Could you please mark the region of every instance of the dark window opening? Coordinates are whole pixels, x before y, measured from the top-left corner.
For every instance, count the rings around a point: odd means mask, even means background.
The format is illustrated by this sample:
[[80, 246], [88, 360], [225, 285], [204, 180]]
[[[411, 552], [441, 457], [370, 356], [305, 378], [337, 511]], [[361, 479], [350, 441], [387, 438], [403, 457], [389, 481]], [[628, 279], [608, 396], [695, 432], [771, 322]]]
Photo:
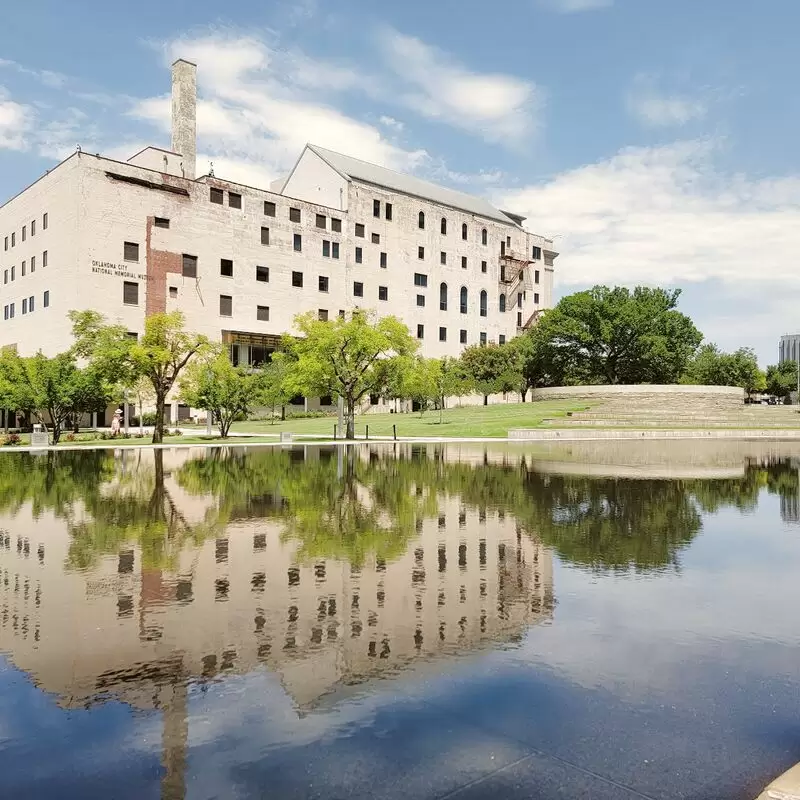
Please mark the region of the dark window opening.
[[230, 259], [220, 259], [220, 275], [226, 277], [233, 277], [233, 261]]
[[182, 277], [196, 278], [197, 274], [198, 258], [195, 256], [184, 254], [182, 256]]
[[[123, 283], [123, 303], [127, 305], [138, 305], [139, 284], [135, 282], [129, 282], [127, 281]], [[45, 305], [47, 305], [46, 301]]]
[[299, 271], [292, 271], [292, 286], [296, 288], [303, 288], [303, 273]]
[[269, 322], [269, 307], [263, 306], [257, 306], [257, 321], [262, 321]]
[[276, 203], [269, 201], [264, 201], [264, 215], [272, 217], [276, 217]]
[[168, 229], [170, 228], [170, 220], [166, 218], [156, 217], [154, 219], [154, 226], [159, 228]]
[[224, 316], [228, 317], [232, 316], [232, 296], [220, 295], [219, 300], [219, 312], [220, 316]]
[[270, 245], [270, 229], [267, 227], [261, 227], [261, 245]]
[[220, 189], [211, 187], [210, 190], [210, 202], [216, 204], [223, 204], [224, 200], [224, 192]]
[[265, 266], [256, 266], [256, 280], [259, 282], [269, 282], [269, 268]]
[[229, 192], [229, 207], [236, 209], [242, 209], [242, 195], [234, 192]]
[[300, 223], [301, 221], [301, 209], [294, 207], [290, 207], [289, 212], [289, 217], [291, 222]]
[[138, 243], [128, 242], [124, 242], [124, 260], [128, 261], [139, 262], [139, 247]]

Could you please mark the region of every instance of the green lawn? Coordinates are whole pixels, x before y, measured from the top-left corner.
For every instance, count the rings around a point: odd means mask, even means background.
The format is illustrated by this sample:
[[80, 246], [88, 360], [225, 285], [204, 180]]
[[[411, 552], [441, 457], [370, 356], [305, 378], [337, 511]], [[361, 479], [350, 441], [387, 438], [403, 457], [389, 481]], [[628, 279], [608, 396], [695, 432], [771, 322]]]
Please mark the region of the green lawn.
[[[429, 411], [422, 415], [418, 413], [398, 414], [369, 414], [356, 417], [356, 435], [362, 437], [368, 424], [370, 436], [392, 436], [392, 426], [397, 425], [397, 437], [506, 437], [510, 428], [539, 426], [544, 418], [562, 417], [571, 411], [586, 410], [586, 404], [562, 401], [549, 401], [523, 404], [500, 404], [449, 409], [445, 410], [439, 424], [439, 412]], [[333, 435], [333, 426], [337, 421], [335, 417], [296, 419], [283, 422], [243, 422], [234, 424], [233, 430], [238, 432], [277, 434], [282, 431], [290, 431], [296, 435], [319, 434]]]

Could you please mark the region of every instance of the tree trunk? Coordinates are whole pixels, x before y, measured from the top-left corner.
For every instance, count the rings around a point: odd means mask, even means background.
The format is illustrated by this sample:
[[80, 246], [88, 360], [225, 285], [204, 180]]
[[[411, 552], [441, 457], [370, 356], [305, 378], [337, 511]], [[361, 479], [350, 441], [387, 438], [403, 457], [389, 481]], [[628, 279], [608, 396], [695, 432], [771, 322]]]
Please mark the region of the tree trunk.
[[345, 416], [346, 418], [346, 431], [345, 438], [349, 440], [355, 439], [355, 402], [350, 398], [346, 398]]
[[483, 404], [484, 406], [488, 406], [488, 395], [484, 395], [483, 400]]
[[234, 416], [233, 414], [226, 418], [226, 417], [222, 412], [218, 413], [219, 425], [220, 434], [223, 439], [228, 437], [229, 432]]
[[281, 405], [281, 421], [285, 421], [286, 417], [286, 410], [285, 405]]
[[527, 386], [523, 386], [521, 389], [520, 393], [521, 397], [521, 402], [524, 403], [526, 402], [526, 396], [528, 388]]
[[163, 442], [165, 405], [166, 397], [160, 394], [156, 394], [156, 411], [152, 441], [153, 444], [160, 444]]

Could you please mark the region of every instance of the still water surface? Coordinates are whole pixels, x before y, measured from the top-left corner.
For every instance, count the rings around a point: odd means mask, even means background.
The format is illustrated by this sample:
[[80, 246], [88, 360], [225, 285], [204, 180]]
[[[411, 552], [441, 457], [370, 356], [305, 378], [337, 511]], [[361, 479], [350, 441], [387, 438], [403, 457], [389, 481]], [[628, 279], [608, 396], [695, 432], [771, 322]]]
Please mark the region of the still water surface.
[[800, 759], [800, 454], [761, 445], [679, 446], [633, 444], [550, 449], [453, 446], [74, 452], [0, 455], [0, 797], [29, 798], [574, 798], [753, 798], [768, 781]]

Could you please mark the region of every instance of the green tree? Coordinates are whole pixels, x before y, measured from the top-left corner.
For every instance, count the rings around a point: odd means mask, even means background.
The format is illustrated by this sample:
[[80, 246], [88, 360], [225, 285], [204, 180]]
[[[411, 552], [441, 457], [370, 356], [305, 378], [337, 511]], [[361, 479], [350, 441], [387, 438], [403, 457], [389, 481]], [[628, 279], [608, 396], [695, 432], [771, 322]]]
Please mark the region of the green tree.
[[11, 351], [5, 351], [0, 359], [0, 368], [3, 374], [2, 384], [7, 387], [8, 395], [6, 401], [11, 408], [32, 413], [44, 427], [51, 426], [53, 445], [58, 443], [65, 425], [71, 416], [100, 405], [106, 400], [105, 386], [92, 370], [79, 371], [72, 353], [63, 353], [49, 358], [40, 352], [33, 356], [24, 358]]
[[273, 355], [271, 361], [263, 366], [261, 372], [261, 399], [265, 406], [271, 408], [271, 420], [274, 424], [274, 413], [277, 406], [281, 408], [281, 420], [285, 419], [285, 406], [291, 399], [293, 395], [289, 388], [288, 378], [291, 371], [291, 361], [285, 358], [281, 352]]
[[785, 361], [778, 365], [769, 365], [766, 372], [766, 392], [771, 395], [787, 400], [791, 392], [797, 390], [798, 378], [798, 367], [796, 361]]
[[547, 358], [552, 372], [567, 383], [577, 384], [606, 383], [610, 384], [675, 383], [685, 372], [688, 364], [703, 338], [689, 318], [677, 310], [680, 290], [669, 291], [659, 288], [637, 287], [632, 291], [622, 287], [596, 287], [562, 298], [554, 308], [544, 313], [537, 327], [537, 334], [548, 350]]
[[207, 352], [189, 363], [180, 382], [180, 395], [184, 402], [193, 407], [206, 409], [213, 412], [222, 438], [227, 438], [233, 421], [239, 416], [246, 416], [253, 404], [260, 400], [262, 373], [233, 365], [225, 352], [218, 348], [209, 348]]
[[693, 357], [681, 382], [701, 385], [740, 386], [749, 393], [757, 390], [764, 382], [763, 374], [759, 369], [755, 354], [751, 349], [742, 348], [732, 353], [723, 352], [714, 344], [709, 343], [702, 346]]
[[313, 313], [299, 315], [294, 321], [302, 338], [284, 336], [284, 350], [293, 363], [288, 383], [297, 393], [322, 396], [329, 395], [343, 398], [345, 408], [346, 438], [355, 438], [355, 410], [363, 397], [371, 393], [380, 394], [384, 388], [385, 370], [377, 366], [382, 362], [413, 354], [418, 346], [406, 327], [398, 318], [390, 316], [376, 320], [365, 312], [354, 312], [350, 320], [319, 321]]
[[516, 390], [522, 385], [522, 362], [519, 357], [518, 348], [509, 343], [501, 345], [493, 344], [472, 346], [465, 349], [461, 356], [462, 369], [472, 382], [475, 388], [484, 398], [484, 405], [488, 404], [488, 396], [491, 394]]
[[138, 340], [131, 339], [124, 326], [107, 324], [102, 316], [93, 311], [71, 312], [76, 353], [90, 359], [90, 363], [111, 383], [131, 388], [140, 377], [148, 378], [153, 388], [156, 412], [152, 442], [160, 444], [163, 440], [166, 400], [183, 369], [194, 356], [205, 351], [210, 345], [205, 337], [184, 331], [184, 315], [180, 311], [154, 314], [146, 318], [144, 335]]

